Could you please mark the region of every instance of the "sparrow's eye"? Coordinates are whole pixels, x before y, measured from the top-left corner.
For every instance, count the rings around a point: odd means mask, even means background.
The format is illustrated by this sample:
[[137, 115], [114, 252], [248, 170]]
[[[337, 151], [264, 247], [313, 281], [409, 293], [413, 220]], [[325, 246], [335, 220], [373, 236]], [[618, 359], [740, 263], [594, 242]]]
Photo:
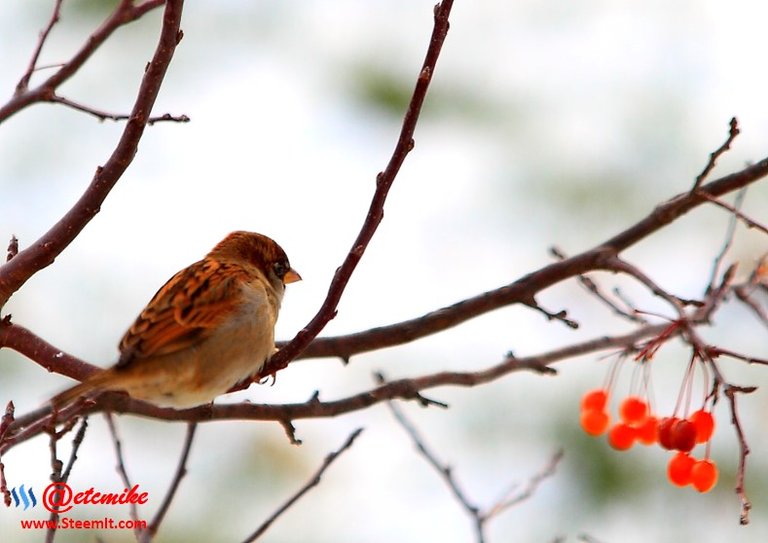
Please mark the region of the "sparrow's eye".
[[290, 268], [289, 264], [285, 261], [279, 261], [274, 263], [273, 267], [273, 271], [278, 278], [283, 279], [286, 274]]

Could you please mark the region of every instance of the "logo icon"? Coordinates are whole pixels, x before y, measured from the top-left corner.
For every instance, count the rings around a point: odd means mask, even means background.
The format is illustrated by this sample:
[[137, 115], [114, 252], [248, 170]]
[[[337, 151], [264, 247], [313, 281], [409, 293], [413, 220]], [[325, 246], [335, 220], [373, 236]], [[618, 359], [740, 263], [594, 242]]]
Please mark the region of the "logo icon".
[[71, 488], [65, 482], [56, 482], [48, 485], [44, 491], [43, 498], [43, 504], [47, 510], [55, 514], [65, 513], [72, 509], [71, 503], [73, 495]]
[[18, 493], [15, 487], [10, 491], [14, 501], [15, 507], [19, 507], [23, 502], [24, 510], [26, 510], [30, 507], [34, 507], [37, 505], [37, 501], [34, 495], [32, 488], [26, 490], [24, 484], [19, 487]]

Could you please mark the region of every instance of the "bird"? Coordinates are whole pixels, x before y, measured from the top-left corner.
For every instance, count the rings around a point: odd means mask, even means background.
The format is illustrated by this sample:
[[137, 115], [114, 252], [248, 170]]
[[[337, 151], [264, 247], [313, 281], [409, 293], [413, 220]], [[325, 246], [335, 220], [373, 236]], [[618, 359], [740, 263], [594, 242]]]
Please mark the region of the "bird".
[[291, 266], [283, 249], [272, 238], [253, 232], [237, 231], [229, 234], [202, 259], [179, 271], [160, 288], [124, 335], [119, 345], [120, 356], [114, 366], [99, 371], [78, 384], [54, 396], [49, 402], [57, 412], [77, 400], [106, 390], [127, 392], [131, 397], [159, 406], [183, 409], [208, 404], [242, 380], [258, 374], [275, 350], [274, 331], [286, 284], [300, 281], [301, 277]]

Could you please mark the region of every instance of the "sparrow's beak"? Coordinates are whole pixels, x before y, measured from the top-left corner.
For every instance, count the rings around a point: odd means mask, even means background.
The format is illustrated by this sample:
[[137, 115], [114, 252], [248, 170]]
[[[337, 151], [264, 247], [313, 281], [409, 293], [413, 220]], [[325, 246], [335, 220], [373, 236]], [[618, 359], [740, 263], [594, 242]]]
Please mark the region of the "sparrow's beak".
[[294, 270], [291, 267], [286, 273], [283, 279], [284, 284], [287, 284], [303, 280], [302, 279], [301, 276]]

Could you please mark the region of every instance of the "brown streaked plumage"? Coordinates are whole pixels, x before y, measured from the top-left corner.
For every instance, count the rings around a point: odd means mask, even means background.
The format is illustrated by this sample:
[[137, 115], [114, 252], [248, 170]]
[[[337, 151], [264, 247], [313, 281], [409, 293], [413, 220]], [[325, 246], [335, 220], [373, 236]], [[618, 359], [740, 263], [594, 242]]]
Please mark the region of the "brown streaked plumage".
[[300, 280], [300, 276], [292, 269], [282, 248], [268, 237], [255, 233], [240, 231], [232, 233], [214, 247], [206, 257], [175, 274], [153, 297], [120, 342], [120, 356], [116, 365], [55, 396], [50, 402], [58, 410], [80, 397], [102, 390], [124, 390], [133, 397], [162, 406], [185, 408], [208, 403], [240, 381], [258, 372], [274, 350], [274, 328], [286, 284]]

